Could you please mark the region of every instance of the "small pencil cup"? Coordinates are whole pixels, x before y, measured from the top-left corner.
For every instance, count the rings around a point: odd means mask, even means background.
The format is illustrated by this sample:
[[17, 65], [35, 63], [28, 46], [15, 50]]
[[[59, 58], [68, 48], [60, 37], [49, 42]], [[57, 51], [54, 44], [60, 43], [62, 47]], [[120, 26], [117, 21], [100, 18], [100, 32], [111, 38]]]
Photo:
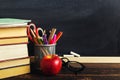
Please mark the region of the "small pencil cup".
[[56, 44], [45, 44], [41, 45], [35, 44], [34, 48], [35, 62], [35, 68], [38, 70], [40, 70], [40, 61], [45, 55], [49, 55], [50, 54], [51, 55], [56, 53]]

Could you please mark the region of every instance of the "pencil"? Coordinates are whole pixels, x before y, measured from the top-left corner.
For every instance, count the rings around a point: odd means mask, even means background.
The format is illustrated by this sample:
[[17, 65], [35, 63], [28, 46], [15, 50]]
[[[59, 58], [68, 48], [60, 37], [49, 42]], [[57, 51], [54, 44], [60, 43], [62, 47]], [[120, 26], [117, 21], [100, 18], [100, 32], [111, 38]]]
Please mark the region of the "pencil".
[[61, 35], [62, 37], [63, 32], [59, 32], [57, 35], [55, 43], [56, 42], [60, 39]]

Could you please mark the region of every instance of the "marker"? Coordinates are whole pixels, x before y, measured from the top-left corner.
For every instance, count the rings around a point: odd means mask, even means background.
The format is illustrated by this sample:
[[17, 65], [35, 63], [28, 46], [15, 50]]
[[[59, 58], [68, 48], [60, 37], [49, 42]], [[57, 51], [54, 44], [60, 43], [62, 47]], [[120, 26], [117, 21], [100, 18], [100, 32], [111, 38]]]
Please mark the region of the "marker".
[[55, 34], [53, 38], [53, 43], [57, 42], [56, 41], [57, 35]]

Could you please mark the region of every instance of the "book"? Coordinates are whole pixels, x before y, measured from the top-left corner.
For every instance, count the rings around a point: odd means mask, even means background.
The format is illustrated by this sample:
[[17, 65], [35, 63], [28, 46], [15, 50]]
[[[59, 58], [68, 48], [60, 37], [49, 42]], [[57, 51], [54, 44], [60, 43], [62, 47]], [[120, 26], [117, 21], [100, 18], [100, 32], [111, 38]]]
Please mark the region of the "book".
[[0, 79], [1, 79], [5, 78], [19, 75], [27, 73], [31, 72], [30, 71], [30, 59], [28, 55], [28, 50], [27, 45], [28, 41], [27, 30], [28, 22], [30, 22], [30, 20], [19, 19], [11, 18], [0, 18]]
[[30, 58], [28, 57], [24, 57], [22, 58], [12, 59], [0, 61], [0, 69], [10, 68], [11, 67], [23, 65], [30, 64]]
[[28, 43], [28, 37], [26, 36], [22, 36], [24, 37], [16, 37], [4, 38], [0, 39], [0, 45], [4, 45], [15, 44], [24, 43]]
[[12, 45], [6, 45], [0, 46], [0, 61], [11, 59], [21, 58], [24, 57], [28, 57], [28, 51], [27, 44], [16, 44]]
[[10, 27], [4, 28], [0, 26], [0, 39], [4, 38], [2, 39], [7, 38], [12, 37], [10, 38], [15, 37], [22, 37], [27, 36], [27, 31], [26, 33], [27, 29], [27, 26], [22, 26]]
[[17, 24], [21, 24], [31, 22], [31, 20], [22, 19], [10, 18], [0, 18], [0, 25], [6, 25]]
[[2, 28], [6, 28], [19, 26], [27, 26], [29, 24], [27, 23], [20, 23], [18, 24], [0, 24], [1, 29]]
[[4, 69], [0, 69], [0, 79], [3, 79], [16, 76], [25, 74], [30, 73], [30, 65], [20, 65], [22, 66], [18, 66]]

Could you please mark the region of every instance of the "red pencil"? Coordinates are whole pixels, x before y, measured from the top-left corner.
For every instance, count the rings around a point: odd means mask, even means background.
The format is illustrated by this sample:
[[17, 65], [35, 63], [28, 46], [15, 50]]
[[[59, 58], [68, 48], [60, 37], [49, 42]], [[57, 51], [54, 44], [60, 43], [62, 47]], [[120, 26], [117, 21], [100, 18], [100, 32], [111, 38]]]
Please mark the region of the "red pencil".
[[55, 43], [56, 42], [60, 39], [61, 35], [62, 37], [63, 32], [59, 32], [57, 35]]

